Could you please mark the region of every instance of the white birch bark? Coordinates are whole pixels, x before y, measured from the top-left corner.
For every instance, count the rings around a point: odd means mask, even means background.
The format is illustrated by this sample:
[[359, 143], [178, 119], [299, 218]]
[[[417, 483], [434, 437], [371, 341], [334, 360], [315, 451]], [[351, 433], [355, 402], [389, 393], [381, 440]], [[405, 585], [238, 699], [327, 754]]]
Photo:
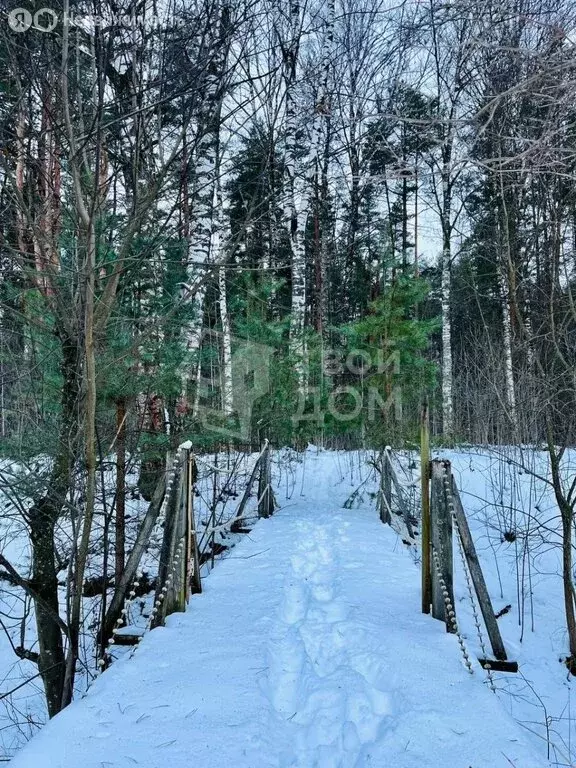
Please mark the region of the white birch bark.
[[514, 428], [517, 422], [516, 395], [513, 371], [512, 346], [512, 331], [511, 310], [507, 286], [501, 269], [499, 272], [501, 309], [502, 313], [503, 325], [504, 363], [506, 400], [509, 411], [509, 417]]
[[442, 398], [443, 430], [444, 436], [452, 436], [454, 424], [453, 415], [453, 387], [452, 364], [450, 303], [451, 297], [451, 285], [450, 262], [451, 252], [449, 235], [445, 235], [445, 241], [442, 256], [441, 281], [441, 308], [442, 330]]
[[[500, 188], [503, 220], [502, 221], [505, 246], [504, 252], [505, 258], [504, 264], [499, 266], [498, 275], [503, 325], [503, 329], [505, 384], [506, 399], [513, 432], [516, 430], [517, 423], [516, 418], [516, 397], [513, 370], [512, 351], [512, 343], [511, 296], [510, 292], [514, 290], [514, 265], [512, 256], [508, 212], [502, 174], [500, 174]], [[502, 161], [502, 148], [499, 143], [498, 150], [500, 161]]]
[[451, 270], [453, 222], [452, 217], [452, 193], [451, 180], [453, 141], [453, 135], [450, 129], [445, 145], [442, 150], [443, 156], [441, 174], [442, 195], [440, 215], [442, 230], [443, 243], [441, 277], [441, 308], [442, 330], [442, 395], [443, 433], [445, 437], [449, 438], [453, 437], [454, 427], [452, 351], [451, 346], [452, 335], [451, 316]]
[[[234, 410], [233, 391], [232, 356], [231, 327], [227, 301], [226, 268], [223, 262], [218, 271], [219, 303], [219, 310], [222, 330], [221, 345], [222, 362], [221, 367], [221, 394], [222, 410], [226, 416], [230, 416]], [[230, 236], [228, 230], [225, 231], [225, 222], [228, 218], [225, 214], [227, 208], [222, 193], [222, 186], [219, 172], [215, 187], [215, 213], [212, 237], [212, 247], [215, 254], [221, 254], [225, 249], [221, 242]]]
[[312, 162], [310, 166], [312, 175], [319, 175], [321, 162], [321, 143], [324, 125], [331, 109], [329, 84], [330, 78], [330, 69], [334, 36], [335, 4], [335, 0], [328, 0], [327, 11], [321, 56], [321, 78], [315, 107], [312, 139], [311, 146], [311, 156]]
[[329, 168], [330, 136], [329, 124], [331, 112], [330, 74], [334, 38], [335, 0], [328, 0], [321, 56], [321, 78], [315, 107], [310, 166], [311, 184], [315, 191], [315, 214], [319, 220], [315, 225], [319, 228], [321, 240], [318, 244], [319, 252], [316, 257], [319, 262], [316, 266], [316, 289], [319, 294], [317, 298], [317, 329], [322, 335], [325, 327], [326, 297], [327, 237], [325, 218], [321, 215], [324, 209], [324, 201], [322, 196], [327, 189]]
[[[198, 129], [201, 133], [195, 157], [195, 174], [193, 196], [193, 226], [188, 246], [186, 292], [187, 300], [194, 303], [194, 315], [183, 332], [188, 361], [199, 352], [201, 344], [204, 300], [206, 293], [206, 282], [202, 273], [206, 265], [216, 263], [220, 258], [221, 239], [219, 230], [223, 219], [217, 213], [222, 88], [228, 55], [228, 29], [230, 10], [226, 3], [218, 3], [216, 27], [213, 42], [213, 50], [209, 52], [210, 62], [206, 76], [205, 91], [198, 120]], [[181, 371], [182, 389], [184, 398], [190, 377], [189, 364]], [[193, 413], [198, 413], [198, 389], [197, 385]], [[195, 372], [197, 384], [201, 378], [199, 360]]]
[[[203, 309], [206, 292], [206, 282], [202, 279], [201, 270], [212, 261], [214, 250], [214, 233], [213, 228], [214, 202], [217, 174], [218, 141], [217, 126], [208, 127], [199, 144], [196, 155], [195, 180], [193, 192], [193, 225], [188, 245], [187, 268], [187, 294], [192, 287], [192, 294], [187, 296], [194, 306], [194, 314], [185, 329], [185, 340], [188, 359], [199, 351], [203, 319]], [[183, 392], [185, 391], [188, 379], [188, 369], [182, 371]], [[209, 104], [213, 103], [215, 92], [205, 99], [205, 109], [209, 110]], [[214, 81], [211, 87], [218, 87]], [[197, 289], [193, 288], [198, 281]]]
[[305, 250], [301, 217], [302, 200], [297, 190], [296, 171], [296, 116], [295, 89], [298, 67], [299, 30], [300, 26], [300, 7], [297, 0], [293, 0], [290, 4], [289, 34], [290, 38], [285, 47], [284, 56], [285, 96], [286, 100], [285, 117], [285, 162], [286, 188], [284, 198], [284, 217], [291, 250], [291, 306], [290, 329], [290, 351], [296, 362], [295, 365], [298, 378], [299, 389], [303, 391], [306, 385], [304, 360], [305, 354], [304, 332], [306, 299]]
[[222, 407], [224, 414], [228, 416], [232, 414], [234, 405], [233, 400], [232, 359], [230, 321], [227, 305], [226, 276], [226, 270], [224, 266], [219, 267], [219, 306], [222, 328], [222, 369], [221, 374], [222, 388]]

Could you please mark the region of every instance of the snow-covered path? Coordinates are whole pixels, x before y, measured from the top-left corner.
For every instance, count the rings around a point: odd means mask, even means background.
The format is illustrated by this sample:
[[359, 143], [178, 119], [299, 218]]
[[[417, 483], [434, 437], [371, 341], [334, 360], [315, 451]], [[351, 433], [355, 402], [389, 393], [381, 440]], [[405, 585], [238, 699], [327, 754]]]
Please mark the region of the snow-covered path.
[[10, 764], [15, 768], [166, 768], [354, 768], [367, 765], [382, 768], [540, 768], [548, 764], [535, 756], [524, 735], [485, 684], [485, 675], [478, 666], [472, 677], [464, 669], [455, 637], [446, 634], [442, 624], [420, 614], [419, 570], [392, 530], [380, 524], [373, 509], [344, 510], [335, 490], [329, 504], [313, 490], [256, 527], [206, 579], [204, 594], [193, 597], [188, 613], [170, 617], [166, 626], [150, 633], [131, 659], [118, 662], [95, 683], [88, 694], [47, 725]]

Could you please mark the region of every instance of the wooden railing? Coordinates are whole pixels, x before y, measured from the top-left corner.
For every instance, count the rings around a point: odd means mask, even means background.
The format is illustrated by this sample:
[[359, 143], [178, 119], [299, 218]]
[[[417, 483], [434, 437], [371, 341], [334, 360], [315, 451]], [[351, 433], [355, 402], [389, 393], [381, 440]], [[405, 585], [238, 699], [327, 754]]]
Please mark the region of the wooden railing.
[[[155, 604], [160, 603], [162, 609], [157, 612], [154, 625], [162, 625], [167, 615], [177, 611], [185, 611], [190, 595], [202, 591], [200, 563], [206, 560], [206, 554], [211, 551], [211, 561], [213, 566], [215, 535], [231, 532], [241, 533], [246, 506], [255, 484], [258, 479], [258, 518], [266, 518], [273, 514], [275, 506], [271, 475], [271, 453], [270, 444], [266, 441], [255, 462], [236, 512], [224, 521], [216, 519], [215, 507], [200, 537], [198, 533], [198, 523], [194, 511], [193, 479], [197, 476], [196, 458], [189, 449], [183, 450], [177, 472], [177, 481], [173, 485], [167, 509], [155, 600]], [[212, 470], [218, 472], [218, 468]]]
[[[490, 660], [485, 652], [479, 661], [487, 670], [517, 671], [518, 664], [508, 661], [505, 648], [457, 486], [453, 476], [450, 461], [443, 459], [430, 459], [428, 411], [426, 403], [422, 411], [420, 470], [421, 507], [420, 534], [422, 577], [422, 611], [445, 623], [447, 631], [457, 634], [468, 669], [473, 670], [459, 630], [455, 607], [453, 550], [455, 542], [459, 550], [481, 648], [485, 651], [479, 616], [475, 606], [477, 601], [494, 657]], [[380, 521], [395, 527], [395, 515], [402, 518], [407, 536], [405, 543], [416, 543], [411, 519], [415, 511], [411, 509], [404, 486], [400, 481], [392, 459], [393, 455], [391, 448], [386, 446], [375, 465], [380, 474], [378, 505]]]
[[193, 479], [197, 473], [195, 457], [189, 449], [185, 449], [175, 471], [174, 482], [171, 489], [166, 511], [155, 598], [155, 605], [160, 609], [156, 612], [153, 627], [163, 624], [167, 615], [177, 611], [185, 611], [190, 595], [202, 592], [199, 564], [198, 540], [194, 516], [193, 497]]
[[433, 617], [446, 623], [447, 631], [457, 632], [453, 584], [454, 575], [453, 558], [453, 538], [457, 543], [461, 556], [464, 575], [467, 581], [481, 643], [482, 639], [479, 621], [474, 604], [474, 591], [483, 619], [495, 660], [480, 659], [481, 663], [491, 669], [499, 669], [505, 671], [517, 671], [517, 663], [507, 661], [507, 655], [471, 533], [455, 479], [452, 473], [450, 461], [437, 459], [431, 461], [429, 470], [430, 484], [429, 508], [430, 512], [430, 570], [423, 581], [431, 583], [431, 603], [423, 606], [426, 612], [431, 612]]
[[405, 490], [399, 479], [392, 461], [392, 449], [388, 445], [381, 453], [377, 464], [380, 475], [380, 485], [378, 495], [378, 503], [380, 518], [383, 523], [393, 525], [393, 515], [397, 512], [401, 517], [409, 539], [414, 541], [414, 532], [412, 522], [413, 513], [405, 494]]
[[194, 455], [188, 442], [180, 446], [173, 459], [169, 460], [166, 476], [156, 490], [148, 511], [140, 526], [135, 545], [129, 558], [121, 581], [116, 587], [106, 617], [100, 654], [101, 666], [105, 667], [109, 661], [107, 649], [110, 644], [119, 643], [126, 645], [140, 642], [142, 631], [133, 636], [122, 632], [129, 612], [130, 603], [134, 601], [143, 575], [140, 565], [149, 551], [159, 547], [160, 553], [154, 600], [148, 624], [149, 628], [160, 626], [171, 613], [186, 610], [191, 595], [202, 592], [201, 563], [214, 563], [215, 537], [229, 533], [244, 533], [250, 531], [245, 526], [247, 506], [257, 480], [258, 485], [257, 514], [259, 518], [266, 518], [273, 514], [276, 504], [272, 488], [270, 444], [266, 440], [253, 465], [237, 508], [224, 520], [216, 517], [216, 500], [214, 500], [208, 520], [201, 520], [194, 503], [196, 484], [200, 465], [215, 476], [228, 470], [210, 464], [204, 457]]
[[474, 602], [474, 592], [479, 606], [491, 646], [494, 659], [480, 658], [481, 664], [489, 669], [515, 672], [519, 668], [515, 662], [509, 662], [492, 604], [450, 462], [445, 459], [430, 459], [427, 405], [422, 412], [421, 447], [421, 461], [422, 517], [421, 521], [422, 573], [422, 613], [431, 613], [433, 617], [444, 622], [448, 632], [458, 632], [454, 595], [453, 543], [455, 539], [460, 554], [481, 646], [484, 650], [480, 622]]

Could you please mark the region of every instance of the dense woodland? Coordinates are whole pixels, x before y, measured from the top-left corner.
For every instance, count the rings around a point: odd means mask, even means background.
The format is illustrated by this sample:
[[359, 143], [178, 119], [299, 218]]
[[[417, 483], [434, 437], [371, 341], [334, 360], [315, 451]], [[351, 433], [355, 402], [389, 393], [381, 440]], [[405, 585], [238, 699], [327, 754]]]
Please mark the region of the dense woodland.
[[[14, 29], [5, 12], [0, 29], [0, 434], [2, 454], [33, 470], [21, 488], [9, 487], [29, 528], [33, 567], [26, 585], [35, 602], [40, 642], [39, 660], [51, 715], [71, 700], [79, 651], [82, 583], [99, 500], [99, 474], [105, 461], [114, 461], [116, 484], [110, 504], [123, 521], [126, 471], [136, 462], [145, 499], [162, 483], [166, 452], [188, 439], [199, 452], [224, 444], [255, 448], [266, 438], [276, 445], [380, 448], [417, 441], [422, 401], [429, 402], [433, 438], [440, 443], [544, 444], [555, 464], [576, 435], [576, 4], [563, 0], [400, 0], [177, 0], [167, 3], [144, 0], [53, 0], [55, 19], [22, 0], [34, 21], [27, 30]], [[59, 606], [54, 533], [63, 516], [72, 516], [75, 530], [65, 628]], [[570, 537], [574, 499], [557, 482], [556, 496]], [[576, 623], [570, 614], [576, 653]]]

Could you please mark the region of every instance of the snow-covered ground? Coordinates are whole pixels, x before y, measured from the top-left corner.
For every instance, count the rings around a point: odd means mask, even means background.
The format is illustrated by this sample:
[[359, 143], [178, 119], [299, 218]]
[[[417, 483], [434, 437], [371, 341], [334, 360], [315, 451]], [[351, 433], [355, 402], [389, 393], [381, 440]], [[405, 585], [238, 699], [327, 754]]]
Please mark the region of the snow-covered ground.
[[[367, 454], [308, 451], [301, 462], [286, 453], [279, 466], [277, 495], [282, 507], [272, 519], [259, 522], [204, 581], [204, 594], [193, 597], [187, 613], [169, 617], [166, 627], [149, 632], [132, 657], [119, 660], [93, 684], [89, 692], [48, 724], [12, 761], [13, 768], [103, 768], [138, 766], [142, 768], [212, 768], [351, 768], [362, 766], [405, 768], [542, 768], [548, 763], [531, 684], [552, 712], [563, 703], [553, 697], [571, 686], [557, 658], [562, 644], [561, 585], [554, 570], [531, 580], [532, 596], [537, 622], [525, 626], [523, 644], [518, 642], [516, 571], [511, 565], [515, 542], [504, 546], [484, 492], [502, 478], [489, 476], [493, 459], [474, 452], [452, 455], [497, 610], [510, 602], [512, 610], [500, 619], [511, 656], [521, 660], [525, 678], [495, 675], [498, 696], [489, 691], [485, 672], [475, 663], [473, 676], [466, 671], [455, 636], [446, 634], [442, 624], [420, 613], [420, 575], [415, 548], [406, 548], [391, 529], [381, 525], [374, 510], [374, 483]], [[463, 579], [456, 578], [457, 611], [471, 652], [476, 650]], [[513, 512], [509, 506], [500, 511], [505, 526]], [[557, 558], [557, 552], [548, 548], [543, 557]], [[520, 726], [509, 713], [525, 722]], [[536, 722], [529, 732], [527, 720]]]
[[[10, 583], [0, 568], [0, 763], [6, 762], [47, 720], [43, 689], [36, 663], [19, 657], [15, 651], [19, 646], [33, 653], [38, 650], [35, 618], [30, 598], [21, 588]], [[206, 531], [210, 520], [219, 526], [233, 516], [257, 455], [228, 452], [218, 457], [206, 456], [200, 461], [195, 496], [195, 509], [201, 547], [209, 556], [211, 540]], [[49, 462], [38, 459], [25, 466], [4, 460], [0, 462], [0, 551], [25, 579], [30, 573], [29, 537], [21, 514], [31, 503], [31, 495], [43, 487], [42, 472], [49, 472]], [[113, 569], [113, 527], [105, 534], [105, 517], [113, 517], [111, 505], [115, 490], [114, 456], [109, 456], [102, 468], [94, 528], [86, 573], [87, 579], [101, 579], [103, 571], [104, 539], [109, 539], [108, 576]], [[82, 696], [98, 673], [94, 640], [101, 609], [100, 585], [84, 598], [80, 665], [75, 682], [75, 696]], [[131, 633], [141, 633], [148, 625], [154, 594], [154, 585], [163, 533], [160, 520], [141, 563], [146, 582], [152, 584], [150, 593], [135, 598], [127, 607], [127, 622]], [[149, 505], [138, 493], [138, 466], [130, 462], [127, 477], [126, 519], [127, 550], [131, 549], [140, 523]], [[56, 530], [56, 542], [61, 569], [59, 573], [61, 614], [66, 617], [66, 598], [67, 569], [73, 536], [69, 518], [63, 516]], [[108, 654], [114, 659], [124, 656], [130, 649], [119, 645], [109, 646]], [[248, 503], [244, 515], [248, 524], [255, 513], [256, 501], [253, 497]], [[234, 546], [240, 535], [226, 533], [226, 547]], [[210, 557], [200, 568], [204, 576], [211, 570]], [[215, 460], [221, 465], [216, 484], [212, 467]], [[108, 591], [109, 599], [113, 591], [111, 586]]]
[[[490, 594], [497, 612], [510, 606], [509, 611], [498, 619], [509, 657], [520, 662], [519, 675], [494, 675], [499, 699], [530, 737], [534, 746], [556, 766], [572, 768], [576, 765], [576, 724], [572, 694], [575, 682], [562, 662], [568, 651], [563, 591], [560, 520], [552, 489], [545, 480], [550, 478], [548, 455], [545, 451], [520, 450], [511, 448], [471, 448], [464, 451], [434, 451], [435, 456], [450, 459], [472, 531]], [[475, 654], [481, 655], [458, 551], [454, 551], [456, 608], [470, 648]], [[576, 474], [576, 451], [566, 451], [563, 460], [563, 475], [568, 486]]]

